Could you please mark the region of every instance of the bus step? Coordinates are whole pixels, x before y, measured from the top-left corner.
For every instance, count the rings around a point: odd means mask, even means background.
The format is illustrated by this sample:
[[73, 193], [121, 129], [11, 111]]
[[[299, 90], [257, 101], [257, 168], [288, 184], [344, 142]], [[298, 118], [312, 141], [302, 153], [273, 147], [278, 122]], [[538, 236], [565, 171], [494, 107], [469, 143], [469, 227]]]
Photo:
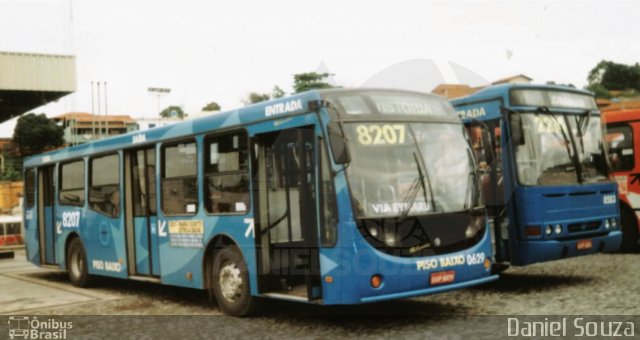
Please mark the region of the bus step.
[[134, 275], [130, 275], [129, 278], [129, 279], [138, 281], [154, 283], [161, 283], [161, 279], [157, 277], [143, 276]]
[[0, 259], [11, 259], [15, 257], [14, 251], [0, 251]]

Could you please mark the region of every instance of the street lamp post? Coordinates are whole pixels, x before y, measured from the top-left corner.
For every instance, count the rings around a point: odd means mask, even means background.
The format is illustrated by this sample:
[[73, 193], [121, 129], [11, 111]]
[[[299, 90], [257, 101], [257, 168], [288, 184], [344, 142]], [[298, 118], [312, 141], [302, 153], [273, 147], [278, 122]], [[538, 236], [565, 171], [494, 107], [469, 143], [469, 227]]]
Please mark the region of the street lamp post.
[[148, 87], [147, 91], [148, 91], [149, 94], [154, 95], [157, 97], [157, 111], [159, 114], [160, 110], [160, 97], [168, 95], [171, 91], [172, 90], [168, 88], [152, 87]]

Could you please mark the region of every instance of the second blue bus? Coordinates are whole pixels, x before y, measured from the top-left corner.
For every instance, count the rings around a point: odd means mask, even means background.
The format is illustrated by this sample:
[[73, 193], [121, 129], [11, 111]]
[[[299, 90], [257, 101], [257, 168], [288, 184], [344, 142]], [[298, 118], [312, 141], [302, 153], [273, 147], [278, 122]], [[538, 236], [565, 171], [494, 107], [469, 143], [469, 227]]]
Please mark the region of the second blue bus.
[[603, 125], [594, 97], [589, 92], [561, 86], [541, 85], [507, 84], [491, 86], [471, 95], [451, 101], [467, 126], [470, 139], [484, 173], [482, 181], [484, 201], [492, 218], [496, 258], [501, 264], [525, 265], [603, 251], [615, 251], [620, 247], [621, 237], [616, 184], [608, 178], [607, 152], [603, 142]]

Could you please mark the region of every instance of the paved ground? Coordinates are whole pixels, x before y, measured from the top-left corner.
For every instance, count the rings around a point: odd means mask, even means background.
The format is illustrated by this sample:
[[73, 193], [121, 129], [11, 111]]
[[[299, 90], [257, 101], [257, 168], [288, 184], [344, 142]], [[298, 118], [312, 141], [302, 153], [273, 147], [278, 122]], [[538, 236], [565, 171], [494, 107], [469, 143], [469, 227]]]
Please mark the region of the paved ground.
[[[107, 279], [101, 279], [96, 287], [89, 289], [78, 289], [69, 284], [64, 273], [35, 268], [24, 260], [24, 252], [18, 251], [14, 260], [0, 260], [0, 311], [5, 317], [19, 315], [39, 315], [41, 319], [54, 315], [56, 320], [72, 320], [76, 326], [67, 334], [69, 339], [86, 337], [167, 338], [178, 336], [206, 336], [243, 337], [250, 336], [271, 338], [292, 337], [311, 337], [315, 338], [367, 336], [372, 337], [455, 338], [507, 336], [508, 315], [536, 315], [549, 316], [553, 321], [563, 315], [612, 315], [608, 320], [629, 320], [620, 315], [630, 315], [636, 326], [635, 335], [640, 331], [640, 254], [601, 254], [507, 270], [498, 281], [474, 288], [418, 298], [355, 306], [324, 307], [277, 301], [266, 301], [261, 316], [250, 318], [233, 318], [221, 316], [216, 307], [208, 304], [206, 294], [201, 291], [146, 283]], [[0, 315], [0, 339], [4, 333], [5, 323]], [[76, 315], [95, 315], [82, 319]], [[155, 315], [140, 318], [133, 315]]]

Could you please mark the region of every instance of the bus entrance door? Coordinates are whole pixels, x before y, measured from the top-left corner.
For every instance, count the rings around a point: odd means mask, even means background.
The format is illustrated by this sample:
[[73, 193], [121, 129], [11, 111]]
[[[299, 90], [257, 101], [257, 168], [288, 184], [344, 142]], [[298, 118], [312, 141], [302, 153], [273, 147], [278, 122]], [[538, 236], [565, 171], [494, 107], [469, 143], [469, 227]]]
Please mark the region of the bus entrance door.
[[55, 254], [56, 228], [55, 224], [54, 197], [54, 166], [38, 168], [38, 223], [40, 251], [40, 259], [42, 264], [56, 264]]
[[156, 159], [155, 148], [151, 147], [127, 152], [125, 159], [126, 191], [126, 224], [129, 275], [160, 276], [157, 216], [156, 187]]
[[258, 190], [256, 242], [258, 242], [258, 262], [260, 269], [260, 293], [286, 295], [294, 299], [315, 300], [321, 299], [321, 289], [319, 269], [319, 257], [316, 204], [317, 190], [316, 148], [313, 130], [309, 128], [298, 128], [256, 136], [255, 158], [258, 165], [254, 170], [255, 186]]

